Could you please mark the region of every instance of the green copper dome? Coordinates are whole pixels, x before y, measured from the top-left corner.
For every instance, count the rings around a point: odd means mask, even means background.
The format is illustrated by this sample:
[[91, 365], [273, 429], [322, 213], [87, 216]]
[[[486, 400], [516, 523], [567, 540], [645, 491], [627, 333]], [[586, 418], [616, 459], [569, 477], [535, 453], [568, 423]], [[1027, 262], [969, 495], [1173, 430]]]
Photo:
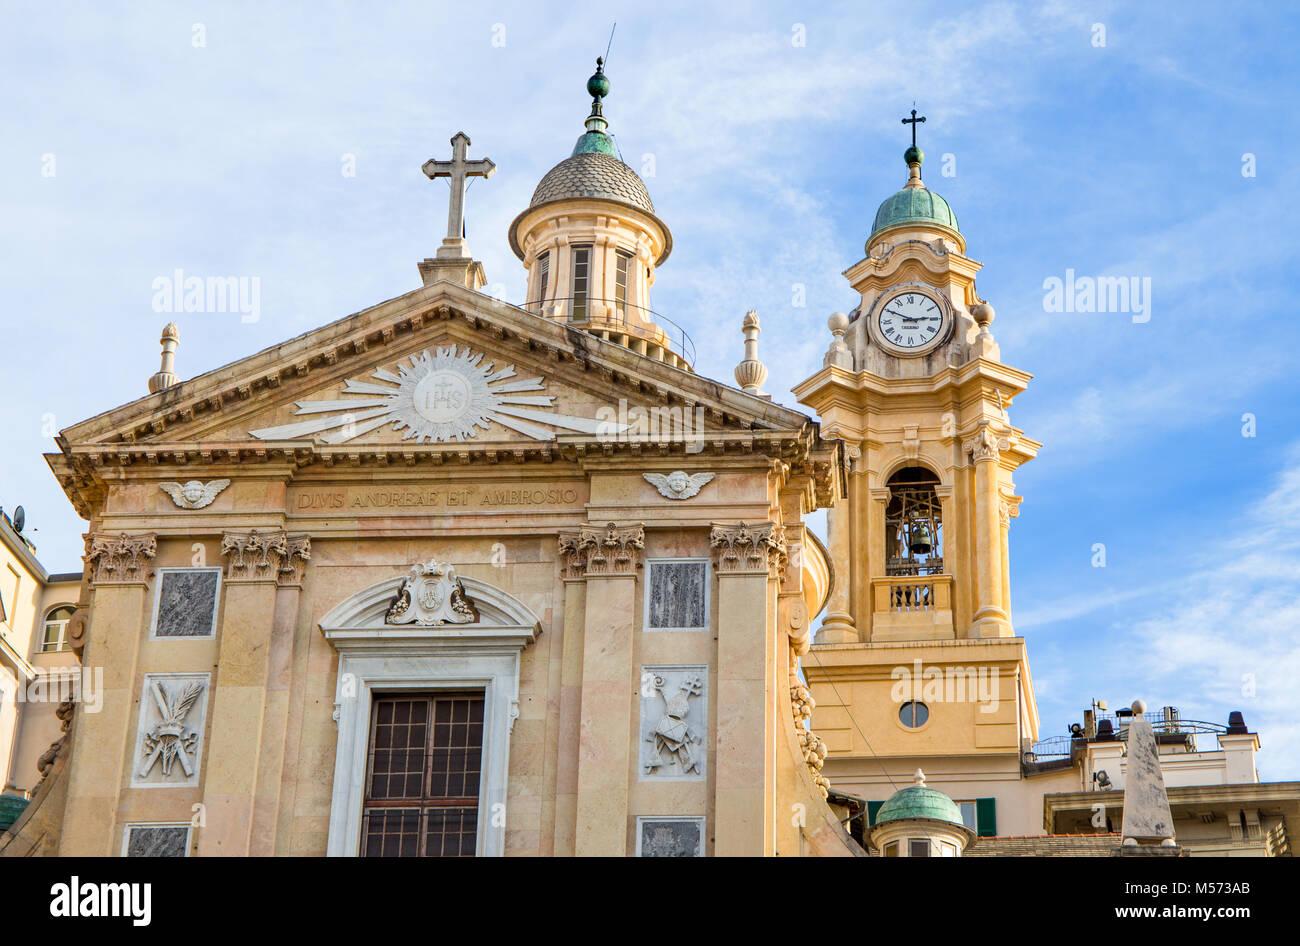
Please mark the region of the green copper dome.
[[611, 138], [604, 131], [588, 131], [581, 135], [577, 141], [571, 155], [591, 153], [599, 153], [617, 157], [616, 151]]
[[22, 814], [29, 804], [29, 800], [19, 795], [7, 792], [0, 795], [0, 830], [8, 830], [12, 825]]
[[960, 811], [955, 803], [945, 794], [919, 783], [899, 790], [882, 805], [877, 814], [875, 825], [879, 825], [894, 821], [917, 819], [925, 819], [950, 823], [960, 827], [964, 827]]
[[904, 187], [881, 203], [875, 216], [868, 244], [882, 231], [896, 227], [919, 225], [924, 226], [938, 226], [961, 236], [956, 216], [949, 204], [943, 197], [923, 185], [920, 176], [920, 166], [924, 158], [920, 149], [913, 146], [904, 154], [910, 170], [909, 182]]

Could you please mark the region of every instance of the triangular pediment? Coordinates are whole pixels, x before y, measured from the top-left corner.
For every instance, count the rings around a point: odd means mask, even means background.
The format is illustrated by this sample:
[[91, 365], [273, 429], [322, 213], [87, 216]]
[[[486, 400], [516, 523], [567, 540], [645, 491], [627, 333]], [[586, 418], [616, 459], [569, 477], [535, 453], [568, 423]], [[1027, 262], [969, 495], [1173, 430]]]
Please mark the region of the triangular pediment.
[[225, 442], [245, 438], [267, 443], [307, 440], [319, 445], [420, 445], [458, 443], [507, 443], [552, 441], [563, 434], [615, 434], [617, 406], [609, 410], [610, 393], [595, 385], [564, 381], [565, 368], [535, 352], [503, 352], [499, 340], [478, 338], [470, 328], [452, 322], [439, 325], [407, 344], [382, 348], [317, 385], [203, 432], [199, 438]]
[[793, 434], [807, 427], [808, 417], [450, 282], [437, 282], [69, 428], [60, 437], [67, 448], [140, 449], [185, 443], [193, 449], [308, 450], [338, 446], [377, 448], [427, 447], [442, 444], [505, 447], [609, 439], [609, 434], [639, 430], [638, 412], [706, 417], [713, 434], [720, 437], [750, 433]]

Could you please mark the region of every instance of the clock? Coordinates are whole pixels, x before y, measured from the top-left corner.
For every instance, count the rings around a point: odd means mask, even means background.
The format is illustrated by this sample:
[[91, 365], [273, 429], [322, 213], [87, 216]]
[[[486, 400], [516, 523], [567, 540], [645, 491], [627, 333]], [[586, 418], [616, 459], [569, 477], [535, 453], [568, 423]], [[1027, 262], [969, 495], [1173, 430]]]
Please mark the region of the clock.
[[878, 338], [886, 349], [905, 354], [917, 354], [932, 349], [946, 336], [951, 321], [947, 304], [939, 294], [928, 288], [906, 287], [885, 296], [876, 306], [874, 325]]

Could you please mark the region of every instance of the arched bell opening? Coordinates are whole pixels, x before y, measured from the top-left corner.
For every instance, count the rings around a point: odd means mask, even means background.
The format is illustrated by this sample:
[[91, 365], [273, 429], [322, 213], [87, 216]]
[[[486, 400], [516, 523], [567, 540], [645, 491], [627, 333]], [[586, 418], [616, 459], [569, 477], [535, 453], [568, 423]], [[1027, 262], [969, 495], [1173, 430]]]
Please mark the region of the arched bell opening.
[[924, 467], [909, 466], [900, 469], [890, 477], [886, 484], [890, 492], [886, 513], [886, 575], [891, 576], [919, 576], [944, 574], [942, 506], [936, 488], [940, 483], [938, 476]]

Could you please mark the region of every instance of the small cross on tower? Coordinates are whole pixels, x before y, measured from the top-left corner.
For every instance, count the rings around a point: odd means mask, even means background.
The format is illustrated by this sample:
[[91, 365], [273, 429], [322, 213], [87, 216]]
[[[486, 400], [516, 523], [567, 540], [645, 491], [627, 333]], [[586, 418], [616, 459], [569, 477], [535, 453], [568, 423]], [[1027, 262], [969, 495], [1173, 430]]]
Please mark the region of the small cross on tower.
[[914, 107], [911, 111], [911, 118], [905, 118], [901, 120], [904, 125], [910, 124], [912, 133], [912, 148], [917, 146], [916, 136], [917, 124], [926, 122], [926, 117], [922, 116], [918, 118], [917, 111]]
[[468, 245], [464, 237], [464, 202], [466, 177], [490, 178], [495, 172], [497, 166], [489, 159], [467, 161], [467, 150], [472, 141], [462, 132], [458, 132], [449, 140], [454, 150], [451, 161], [428, 160], [422, 167], [423, 172], [431, 179], [446, 177], [450, 179], [451, 192], [449, 202], [447, 233], [436, 255], [441, 259], [469, 259]]

